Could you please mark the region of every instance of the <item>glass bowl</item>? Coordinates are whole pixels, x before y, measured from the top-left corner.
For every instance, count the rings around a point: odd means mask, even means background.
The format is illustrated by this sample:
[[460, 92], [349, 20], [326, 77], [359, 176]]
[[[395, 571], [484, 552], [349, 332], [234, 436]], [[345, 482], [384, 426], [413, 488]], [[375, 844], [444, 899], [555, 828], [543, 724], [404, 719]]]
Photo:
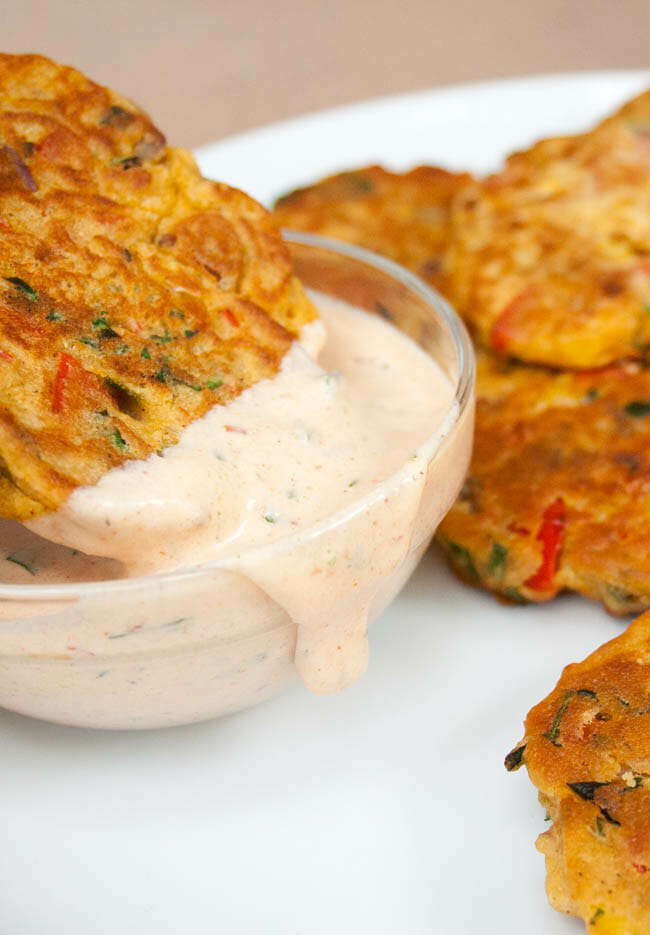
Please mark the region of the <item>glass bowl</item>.
[[[362, 675], [367, 661], [367, 627], [403, 587], [458, 493], [468, 466], [472, 446], [475, 368], [471, 344], [462, 323], [441, 296], [396, 264], [356, 247], [307, 234], [284, 232], [297, 272], [306, 286], [387, 318], [433, 356], [453, 385], [455, 396], [443, 422], [400, 471], [355, 502], [309, 528], [214, 563], [146, 577], [88, 583], [36, 586], [0, 585], [0, 706], [23, 714], [75, 726], [121, 729], [160, 727], [195, 722], [245, 709], [280, 693], [309, 667], [312, 690], [333, 692]], [[335, 554], [345, 554], [347, 561], [331, 562]]]

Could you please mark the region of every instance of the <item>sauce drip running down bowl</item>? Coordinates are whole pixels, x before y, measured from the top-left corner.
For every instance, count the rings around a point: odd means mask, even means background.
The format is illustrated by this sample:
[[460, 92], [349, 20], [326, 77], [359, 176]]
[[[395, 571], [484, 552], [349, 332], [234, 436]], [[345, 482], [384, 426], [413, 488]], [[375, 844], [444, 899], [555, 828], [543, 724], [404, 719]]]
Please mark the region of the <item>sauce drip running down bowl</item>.
[[391, 323], [431, 357], [449, 392], [417, 448], [405, 454], [403, 466], [356, 496], [352, 490], [342, 507], [308, 526], [202, 564], [136, 577], [77, 583], [0, 585], [0, 706], [35, 717], [76, 726], [126, 729], [160, 727], [199, 721], [242, 710], [277, 695], [300, 676], [311, 690], [321, 693], [335, 692], [364, 674], [368, 658], [368, 626], [399, 592], [419, 561], [439, 523], [459, 492], [471, 455], [474, 406], [474, 360], [469, 338], [460, 320], [441, 297], [401, 267], [364, 250], [312, 235], [285, 232], [298, 276], [315, 295], [342, 301]]

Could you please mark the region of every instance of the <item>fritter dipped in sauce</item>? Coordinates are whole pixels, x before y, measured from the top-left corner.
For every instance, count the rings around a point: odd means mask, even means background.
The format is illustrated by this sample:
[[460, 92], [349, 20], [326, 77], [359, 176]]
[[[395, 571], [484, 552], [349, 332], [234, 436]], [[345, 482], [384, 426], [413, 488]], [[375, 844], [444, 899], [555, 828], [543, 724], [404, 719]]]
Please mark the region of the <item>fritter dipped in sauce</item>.
[[293, 274], [288, 252], [267, 212], [245, 194], [203, 178], [189, 153], [166, 146], [164, 136], [135, 105], [74, 71], [37, 56], [0, 56], [0, 516], [23, 519], [57, 508], [77, 486], [94, 483], [109, 469], [129, 459], [142, 458], [177, 441], [181, 430], [216, 404], [224, 404], [261, 379], [273, 376], [301, 327], [317, 316]]
[[[334, 692], [362, 675], [368, 659], [368, 623], [409, 574], [454, 496], [470, 456], [473, 387], [458, 402], [453, 381], [418, 344], [390, 324], [394, 288], [383, 286], [384, 305], [367, 298], [366, 311], [318, 297], [322, 321], [294, 276], [287, 249], [269, 213], [242, 193], [202, 178], [188, 153], [166, 147], [163, 137], [135, 106], [70, 70], [37, 57], [0, 57], [3, 184], [0, 191], [0, 443], [0, 548], [6, 608], [4, 647], [35, 617], [37, 631], [51, 610], [40, 586], [72, 597], [79, 639], [47, 625], [35, 655], [71, 661], [62, 683], [57, 673], [5, 674], [1, 704], [30, 713], [37, 695], [48, 713], [75, 723], [138, 726], [191, 720], [249, 705], [285, 682], [294, 666], [313, 691]], [[168, 639], [194, 641], [198, 632], [235, 643], [228, 657], [241, 679], [227, 677], [186, 693], [187, 677], [166, 671]], [[89, 672], [77, 662], [107, 657], [113, 679], [108, 707], [96, 689], [81, 691]], [[115, 611], [110, 599], [84, 608], [76, 603], [79, 582], [100, 582], [99, 594], [150, 594]], [[150, 661], [133, 679], [111, 662], [136, 648], [144, 634]], [[378, 273], [361, 274], [350, 259], [348, 278], [372, 295]], [[436, 349], [415, 289], [411, 298], [413, 318]], [[395, 300], [406, 315], [408, 287], [395, 278]], [[196, 574], [203, 587], [189, 594], [175, 581]], [[271, 649], [281, 629], [281, 677]], [[66, 708], [80, 690], [86, 700], [84, 710]], [[222, 615], [224, 580], [233, 614]], [[250, 664], [251, 627], [260, 645]], [[172, 594], [164, 598], [157, 585], [167, 579]], [[255, 614], [246, 610], [251, 593], [257, 594]], [[183, 606], [170, 622], [170, 600]], [[132, 686], [142, 685], [135, 711]]]

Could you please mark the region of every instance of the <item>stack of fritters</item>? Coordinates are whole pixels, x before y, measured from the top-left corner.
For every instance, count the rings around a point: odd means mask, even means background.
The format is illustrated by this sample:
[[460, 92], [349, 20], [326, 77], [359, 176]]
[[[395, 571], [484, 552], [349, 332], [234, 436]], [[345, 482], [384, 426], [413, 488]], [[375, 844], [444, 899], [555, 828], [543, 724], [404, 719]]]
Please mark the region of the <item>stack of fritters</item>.
[[[474, 458], [461, 496], [443, 523], [438, 535], [454, 568], [468, 583], [479, 584], [512, 601], [546, 600], [566, 588], [603, 602], [613, 613], [624, 614], [650, 607], [650, 371], [646, 363], [650, 341], [650, 92], [636, 99], [589, 134], [543, 141], [508, 160], [503, 171], [482, 181], [448, 176], [444, 189], [415, 191], [419, 174], [390, 175], [375, 168], [342, 175], [281, 200], [277, 213], [283, 224], [338, 236], [383, 252], [426, 277], [447, 295], [470, 326], [478, 346], [477, 415]], [[650, 622], [649, 613], [583, 663], [568, 668], [554, 692], [528, 715], [525, 740], [505, 760], [511, 770], [524, 762], [554, 823], [538, 845], [547, 857], [549, 899], [556, 908], [581, 916], [590, 930], [616, 935], [644, 935], [650, 928]], [[415, 250], [409, 235], [413, 206], [438, 198], [418, 224]], [[420, 244], [432, 244], [428, 266]], [[400, 209], [400, 184], [409, 195]]]
[[523, 741], [506, 757], [506, 767], [512, 771], [524, 763], [553, 824], [538, 840], [538, 847], [546, 856], [548, 898], [555, 909], [582, 917], [589, 931], [606, 935], [646, 935], [650, 928], [650, 611], [634, 622], [623, 634], [600, 648], [581, 663], [568, 666], [551, 694], [528, 713]]
[[[588, 134], [543, 141], [509, 158], [502, 171], [479, 182], [463, 176], [447, 176], [444, 187], [415, 190], [421, 169], [400, 178], [373, 168], [336, 177], [280, 200], [276, 214], [285, 226], [316, 230], [375, 248], [421, 273], [425, 267], [421, 250], [409, 255], [409, 227], [414, 205], [427, 203], [427, 215], [418, 214], [418, 245], [427, 241], [421, 230], [428, 225], [435, 276], [429, 279], [448, 297], [472, 329], [479, 350], [477, 419], [474, 457], [462, 495], [442, 525], [438, 536], [454, 568], [464, 579], [514, 601], [544, 601], [566, 588], [602, 601], [613, 613], [624, 614], [650, 607], [650, 543], [644, 531], [644, 516], [650, 515], [650, 376], [645, 366], [650, 338], [650, 91], [631, 102]], [[344, 179], [366, 178], [368, 184], [343, 197]], [[406, 206], [399, 208], [400, 184], [408, 191]], [[392, 222], [402, 211], [402, 228]]]
[[[282, 200], [277, 211], [282, 224], [338, 236], [383, 252], [419, 273], [429, 270], [418, 245], [432, 243], [433, 283], [447, 295], [469, 325], [476, 340], [478, 361], [476, 437], [472, 465], [461, 495], [441, 526], [438, 537], [460, 577], [516, 602], [547, 600], [565, 588], [599, 601], [621, 616], [650, 607], [650, 300], [650, 93], [645, 93], [587, 134], [543, 141], [507, 160], [504, 170], [482, 181], [449, 176], [444, 189], [414, 191], [419, 175], [393, 176], [374, 168], [336, 177]], [[590, 931], [619, 935], [645, 935], [650, 929], [650, 612], [580, 665], [568, 667], [554, 692], [527, 716], [525, 740], [505, 759], [509, 770], [525, 763], [554, 824], [538, 843], [547, 858], [547, 890], [554, 907], [581, 916]], [[411, 253], [409, 234], [413, 207], [432, 197], [440, 199], [418, 223], [417, 246]], [[345, 196], [345, 186], [368, 177], [366, 185]], [[408, 193], [406, 205], [399, 208], [400, 184]]]
[[216, 404], [224, 403], [261, 378], [273, 376], [296, 333], [316, 314], [292, 272], [289, 255], [268, 212], [243, 193], [202, 178], [189, 152], [171, 148], [146, 115], [129, 101], [91, 82], [78, 72], [37, 56], [0, 55], [0, 516], [23, 519], [57, 507], [77, 485], [95, 483], [105, 471], [129, 458], [142, 458], [176, 441], [184, 427]]

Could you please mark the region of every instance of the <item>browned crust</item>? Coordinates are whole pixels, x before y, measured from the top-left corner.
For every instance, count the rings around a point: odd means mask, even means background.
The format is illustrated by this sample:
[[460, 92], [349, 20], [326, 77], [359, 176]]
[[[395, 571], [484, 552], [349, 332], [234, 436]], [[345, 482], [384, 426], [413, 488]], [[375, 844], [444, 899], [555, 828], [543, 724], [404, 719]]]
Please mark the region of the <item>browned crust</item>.
[[650, 613], [646, 613], [615, 639], [602, 646], [581, 663], [568, 666], [554, 690], [527, 715], [524, 740], [508, 758], [508, 765], [524, 762], [554, 825], [538, 840], [538, 848], [546, 855], [548, 896], [555, 908], [581, 916], [591, 931], [616, 935], [642, 935], [650, 929], [650, 729], [649, 698], [650, 676]]
[[295, 334], [316, 314], [293, 275], [289, 254], [269, 213], [242, 192], [202, 178], [189, 153], [171, 147], [145, 114], [129, 101], [93, 83], [78, 72], [38, 56], [0, 56], [0, 456], [4, 478], [0, 486], [0, 515], [22, 519], [57, 507], [77, 485], [96, 482], [105, 471], [129, 458], [141, 458], [175, 441], [184, 427], [213, 405], [226, 403], [250, 384], [275, 373]]
[[448, 216], [452, 200], [472, 179], [467, 173], [453, 173], [437, 167], [420, 166], [404, 173], [394, 173], [375, 165], [333, 175], [305, 188], [299, 189], [279, 199], [274, 208], [275, 219], [284, 227], [316, 233], [362, 246], [394, 260], [439, 288], [443, 285], [442, 255], [448, 238]]
[[[650, 607], [650, 551], [648, 547], [647, 520], [650, 511], [650, 371], [630, 362], [591, 373], [558, 372], [514, 364], [484, 352], [479, 357], [475, 443], [472, 461], [462, 494], [440, 526], [438, 537], [456, 569], [467, 579], [512, 600], [545, 601], [567, 588], [604, 603], [612, 613], [624, 615]], [[559, 499], [564, 506], [564, 520], [549, 588], [532, 587], [530, 583], [543, 561], [543, 542], [540, 535], [544, 514]]]
[[598, 367], [626, 357], [647, 357], [650, 344], [650, 261], [650, 90], [632, 101], [589, 133], [540, 141], [528, 150], [510, 156], [503, 170], [465, 189], [454, 203], [450, 224], [450, 245], [445, 257], [450, 299], [472, 327], [480, 342], [496, 351], [526, 361], [573, 368]]

